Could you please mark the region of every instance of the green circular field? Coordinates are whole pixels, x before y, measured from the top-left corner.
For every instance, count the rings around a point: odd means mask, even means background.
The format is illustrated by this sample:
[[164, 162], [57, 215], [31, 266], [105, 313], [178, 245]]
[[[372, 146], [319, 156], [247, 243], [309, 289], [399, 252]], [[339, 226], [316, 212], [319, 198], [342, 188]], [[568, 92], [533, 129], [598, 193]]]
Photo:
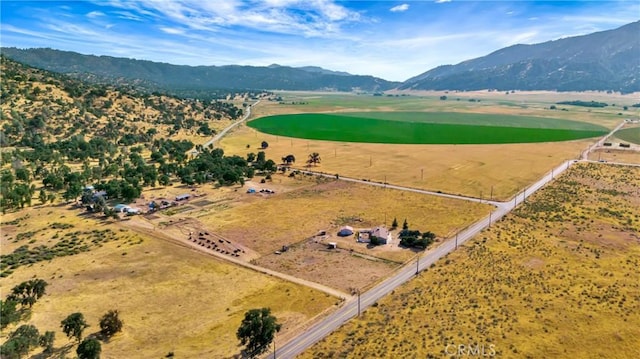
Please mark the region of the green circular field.
[[568, 120], [521, 116], [484, 114], [409, 112], [361, 112], [357, 113], [344, 113], [322, 114], [312, 113], [269, 116], [250, 121], [247, 125], [264, 133], [297, 138], [351, 142], [404, 144], [487, 144], [548, 142], [574, 140], [601, 136], [609, 132], [606, 128], [592, 124]]
[[620, 130], [615, 133], [615, 137], [616, 137], [622, 140], [636, 144], [640, 144], [640, 127], [637, 127], [633, 128], [629, 128]]

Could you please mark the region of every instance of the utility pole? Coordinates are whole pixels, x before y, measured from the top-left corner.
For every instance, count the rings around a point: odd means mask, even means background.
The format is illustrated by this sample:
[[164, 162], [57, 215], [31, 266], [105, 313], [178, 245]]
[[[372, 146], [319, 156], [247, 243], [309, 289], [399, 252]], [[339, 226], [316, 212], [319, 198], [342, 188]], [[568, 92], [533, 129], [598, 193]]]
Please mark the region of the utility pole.
[[526, 202], [526, 189], [527, 188], [523, 189], [523, 202], [527, 203]]
[[386, 188], [387, 182], [387, 177], [388, 176], [384, 175], [384, 188]]
[[458, 233], [460, 232], [456, 232], [455, 243], [455, 248], [457, 251], [458, 245]]
[[417, 255], [416, 268], [416, 275], [420, 274], [419, 273], [419, 254]]
[[357, 289], [358, 301], [358, 317], [360, 317], [360, 289]]
[[370, 156], [370, 168], [372, 165], [372, 156]]
[[493, 184], [491, 187], [490, 198], [490, 200], [493, 200]]
[[492, 213], [490, 210], [489, 219], [489, 227], [491, 227], [492, 219]]
[[421, 180], [423, 180], [424, 176], [424, 169], [421, 169]]

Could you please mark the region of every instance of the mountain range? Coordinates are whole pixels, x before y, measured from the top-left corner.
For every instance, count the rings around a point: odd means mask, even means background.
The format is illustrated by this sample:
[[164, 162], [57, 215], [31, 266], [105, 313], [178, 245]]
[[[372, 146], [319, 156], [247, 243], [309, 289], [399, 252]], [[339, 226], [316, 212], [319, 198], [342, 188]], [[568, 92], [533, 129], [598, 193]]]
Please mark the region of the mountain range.
[[396, 87], [400, 84], [371, 76], [363, 76], [327, 70], [319, 67], [304, 67], [298, 68], [276, 65], [264, 67], [232, 65], [220, 66], [188, 66], [106, 56], [83, 55], [78, 53], [44, 48], [30, 49], [2, 48], [2, 54], [12, 59], [25, 64], [50, 71], [64, 73], [77, 77], [96, 76], [102, 80], [120, 81], [126, 79], [148, 88], [156, 88], [168, 90], [246, 89], [295, 90], [362, 91], [385, 91]]
[[487, 89], [503, 90], [614, 91], [625, 93], [640, 91], [640, 20], [616, 29], [529, 45], [516, 45], [501, 49], [482, 57], [465, 61], [455, 65], [440, 66], [400, 83], [369, 76], [354, 75], [344, 72], [333, 71], [314, 66], [296, 67], [283, 66], [275, 64], [264, 67], [232, 65], [220, 66], [188, 66], [106, 56], [83, 55], [78, 53], [44, 48], [30, 49], [2, 48], [3, 55], [25, 64], [51, 71], [64, 73], [90, 81], [132, 84], [144, 88], [179, 93], [220, 89], [239, 89], [356, 91], [379, 92], [393, 89], [404, 90], [459, 90], [463, 91]]
[[609, 90], [627, 93], [640, 91], [640, 20], [613, 30], [598, 32], [582, 36], [572, 37], [531, 45], [516, 45], [501, 49], [486, 56], [462, 62], [456, 65], [440, 66], [408, 80], [401, 85], [399, 89], [440, 90], [475, 90], [486, 89], [509, 90], [553, 90], [562, 91]]

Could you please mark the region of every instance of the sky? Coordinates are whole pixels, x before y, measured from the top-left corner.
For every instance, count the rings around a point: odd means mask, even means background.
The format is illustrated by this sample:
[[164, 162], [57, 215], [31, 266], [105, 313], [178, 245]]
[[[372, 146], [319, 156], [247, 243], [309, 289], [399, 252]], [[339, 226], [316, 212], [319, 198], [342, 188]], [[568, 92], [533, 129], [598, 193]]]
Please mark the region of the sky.
[[0, 42], [2, 46], [24, 48], [43, 47], [89, 54], [131, 58], [185, 65], [241, 65], [264, 66], [275, 64], [286, 66], [319, 66], [332, 70], [379, 77], [388, 80], [403, 81], [440, 65], [453, 64], [481, 56], [514, 44], [531, 44], [612, 29], [640, 20], [640, 1], [471, 1], [449, 0], [393, 1], [273, 0], [141, 0], [51, 1], [27, 1], [3, 0], [0, 4]]

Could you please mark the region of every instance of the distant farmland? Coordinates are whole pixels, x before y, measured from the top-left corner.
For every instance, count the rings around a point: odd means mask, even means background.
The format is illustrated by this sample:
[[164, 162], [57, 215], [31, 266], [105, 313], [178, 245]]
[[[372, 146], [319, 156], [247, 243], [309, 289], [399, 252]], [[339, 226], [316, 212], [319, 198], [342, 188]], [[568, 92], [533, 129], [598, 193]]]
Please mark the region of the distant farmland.
[[640, 127], [636, 127], [634, 128], [629, 128], [617, 131], [614, 136], [622, 140], [630, 142], [636, 144], [640, 144]]
[[405, 144], [488, 144], [511, 143], [550, 142], [573, 140], [600, 136], [608, 132], [606, 128], [588, 123], [557, 119], [524, 116], [458, 113], [394, 112], [364, 112], [360, 113], [325, 114], [299, 114], [268, 116], [249, 122], [248, 125], [264, 133], [297, 138], [350, 142]]

